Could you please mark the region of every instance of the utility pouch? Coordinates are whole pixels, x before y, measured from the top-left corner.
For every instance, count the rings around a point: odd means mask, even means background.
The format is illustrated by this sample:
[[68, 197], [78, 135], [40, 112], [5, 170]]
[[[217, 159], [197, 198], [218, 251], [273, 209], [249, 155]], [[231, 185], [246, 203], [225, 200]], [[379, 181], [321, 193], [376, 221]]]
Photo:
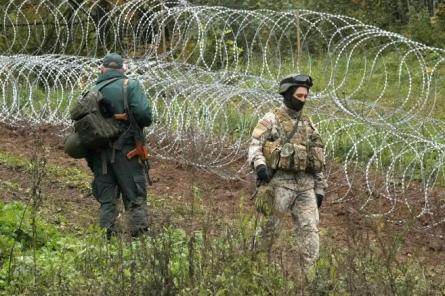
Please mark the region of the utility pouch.
[[96, 100], [96, 96], [100, 98], [102, 97], [99, 91], [95, 93], [91, 92], [92, 93], [89, 93], [80, 100], [70, 111], [70, 116], [71, 120], [75, 121], [79, 120], [83, 117], [92, 112], [99, 112], [98, 103]]
[[280, 140], [278, 139], [274, 141], [266, 141], [263, 147], [263, 154], [266, 160], [267, 166], [273, 170], [277, 169], [280, 159]]
[[283, 170], [292, 170], [293, 164], [294, 147], [291, 143], [287, 143], [282, 146], [280, 153], [280, 156], [279, 163], [278, 167]]
[[294, 144], [294, 151], [295, 149], [294, 158], [294, 171], [299, 172], [304, 171], [307, 169], [308, 163], [308, 156], [306, 146], [298, 144]]
[[318, 173], [323, 171], [325, 162], [324, 154], [323, 149], [322, 147], [311, 147], [310, 151], [309, 162], [309, 169], [311, 172]]
[[112, 118], [106, 119], [103, 118], [100, 113], [90, 113], [74, 123], [74, 127], [76, 131], [79, 135], [80, 139], [84, 146], [91, 149], [96, 148], [102, 148], [106, 146], [110, 141], [118, 137], [121, 133], [120, 129], [118, 125]]

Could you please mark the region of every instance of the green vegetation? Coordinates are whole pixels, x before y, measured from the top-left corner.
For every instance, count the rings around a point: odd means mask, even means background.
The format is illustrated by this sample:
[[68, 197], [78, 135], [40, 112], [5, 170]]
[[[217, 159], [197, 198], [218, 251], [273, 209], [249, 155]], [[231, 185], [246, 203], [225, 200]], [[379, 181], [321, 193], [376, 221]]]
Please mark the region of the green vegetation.
[[367, 0], [283, 0], [276, 1], [256, 0], [245, 0], [241, 1], [233, 0], [193, 0], [190, 2], [205, 5], [213, 5], [224, 6], [237, 9], [268, 9], [282, 11], [299, 8], [334, 14], [338, 14], [356, 18], [362, 21], [366, 24], [373, 25], [388, 31], [396, 32], [416, 41], [424, 43], [428, 45], [444, 48], [445, 44], [445, 1], [441, 0], [409, 0], [405, 1], [399, 0], [383, 0], [379, 1]]
[[[53, 180], [53, 182], [65, 184], [65, 185], [78, 188], [85, 192], [90, 190], [90, 176], [85, 172], [77, 168], [72, 168], [62, 167], [55, 165], [49, 164], [46, 169], [46, 173], [49, 180]], [[0, 151], [0, 165], [17, 170], [22, 170], [27, 172], [31, 172], [32, 168], [30, 159], [13, 154], [9, 152]]]
[[[215, 231], [207, 212], [202, 213], [189, 209], [189, 218], [200, 222], [200, 228], [189, 232], [181, 228], [154, 226], [151, 235], [132, 242], [125, 237], [116, 237], [107, 243], [104, 233], [97, 229], [91, 228], [76, 236], [64, 232], [38, 218], [36, 232], [32, 232], [30, 208], [16, 202], [6, 204], [0, 202], [0, 291], [8, 295], [122, 295], [126, 294], [137, 295], [292, 295], [300, 293], [331, 295], [353, 295], [365, 293], [372, 295], [429, 295], [430, 291], [445, 292], [445, 287], [438, 270], [432, 270], [417, 260], [416, 254], [401, 261], [399, 257], [404, 243], [405, 231], [392, 238], [384, 240], [383, 231], [384, 225], [378, 224], [372, 231], [358, 232], [352, 229], [344, 247], [329, 229], [322, 229], [323, 246], [320, 259], [304, 278], [298, 272], [298, 264], [288, 249], [282, 250], [284, 256], [291, 256], [282, 263], [269, 254], [251, 252], [251, 241], [254, 234], [255, 214], [250, 210], [241, 207], [240, 219]], [[197, 199], [196, 204], [187, 206], [193, 207], [200, 206]], [[289, 240], [294, 238], [279, 238], [279, 240]]]
[[367, 231], [358, 231], [348, 224], [349, 231], [345, 248], [339, 248], [335, 242], [337, 238], [329, 230], [325, 232], [326, 242], [321, 251], [320, 258], [316, 265], [313, 285], [309, 288], [314, 294], [331, 295], [439, 295], [445, 291], [445, 284], [437, 282], [439, 274], [426, 265], [421, 262], [418, 253], [407, 260], [400, 258], [405, 241], [405, 236], [409, 233], [405, 230], [396, 234], [390, 239], [384, 238], [384, 234], [387, 230], [384, 222], [380, 221], [371, 229]]
[[[242, 233], [232, 230], [218, 238], [212, 238], [204, 231], [198, 230], [188, 234], [181, 228], [162, 228], [154, 231], [153, 236], [130, 242], [122, 238], [115, 238], [108, 244], [104, 239], [105, 235], [96, 229], [90, 229], [81, 237], [64, 234], [53, 226], [37, 221], [37, 236], [33, 236], [29, 211], [22, 203], [0, 204], [0, 216], [1, 220], [0, 237], [1, 255], [0, 288], [7, 294], [29, 294], [110, 295], [122, 295], [132, 290], [132, 295], [141, 295], [147, 292], [151, 295], [205, 295], [212, 294], [221, 295], [253, 293], [259, 295], [289, 291], [293, 283], [287, 280], [276, 264], [268, 264], [265, 257], [257, 257], [250, 252]], [[34, 240], [38, 242], [34, 251], [31, 247]], [[33, 265], [37, 265], [37, 274], [33, 272]], [[32, 251], [37, 252], [34, 262]]]

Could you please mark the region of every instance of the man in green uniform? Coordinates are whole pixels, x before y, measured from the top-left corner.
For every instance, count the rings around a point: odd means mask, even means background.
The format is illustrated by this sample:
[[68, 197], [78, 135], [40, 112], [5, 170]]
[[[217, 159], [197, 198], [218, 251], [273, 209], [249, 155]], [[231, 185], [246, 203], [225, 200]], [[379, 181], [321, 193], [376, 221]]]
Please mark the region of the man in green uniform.
[[[100, 202], [100, 225], [107, 230], [107, 238], [117, 231], [116, 223], [117, 213], [116, 205], [120, 194], [122, 195], [124, 206], [128, 216], [129, 230], [132, 236], [137, 236], [148, 230], [148, 209], [146, 199], [146, 173], [139, 157], [128, 158], [127, 153], [135, 148], [135, 140], [131, 125], [128, 118], [119, 120], [122, 133], [116, 140], [109, 143], [108, 147], [90, 153], [87, 158], [88, 163], [94, 174], [94, 179], [92, 185], [94, 197]], [[104, 111], [110, 115], [125, 114], [124, 101], [124, 82], [127, 86], [127, 98], [128, 106], [139, 128], [148, 127], [152, 122], [151, 105], [139, 81], [127, 78], [124, 74], [125, 70], [122, 57], [114, 52], [106, 55], [102, 60], [101, 72], [94, 86], [99, 89], [104, 97], [103, 101]]]
[[319, 237], [318, 232], [319, 216], [318, 209], [321, 205], [327, 185], [323, 174], [324, 164], [323, 144], [317, 130], [308, 117], [301, 113], [312, 83], [311, 77], [304, 75], [297, 75], [283, 79], [280, 83], [279, 93], [283, 96], [283, 104], [267, 113], [259, 121], [253, 132], [248, 158], [256, 173], [258, 185], [261, 185], [257, 198], [265, 198], [270, 201], [268, 222], [262, 230], [261, 237], [264, 247], [270, 248], [274, 239], [279, 231], [282, 217], [287, 211], [291, 212], [295, 226], [296, 246], [304, 269], [307, 270], [319, 256]]

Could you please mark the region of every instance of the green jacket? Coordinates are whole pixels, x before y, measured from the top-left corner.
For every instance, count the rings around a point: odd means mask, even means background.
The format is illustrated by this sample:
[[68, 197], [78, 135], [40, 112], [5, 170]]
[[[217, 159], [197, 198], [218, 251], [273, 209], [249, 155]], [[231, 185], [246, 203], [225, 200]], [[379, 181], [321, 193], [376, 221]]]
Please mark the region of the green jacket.
[[[150, 126], [152, 122], [151, 104], [146, 95], [139, 81], [130, 79], [128, 87], [128, 103], [129, 107], [133, 112], [136, 121], [141, 128]], [[121, 78], [104, 87], [101, 91], [106, 100], [111, 106], [113, 109], [114, 113], [124, 113], [123, 90], [123, 79], [128, 79], [125, 75], [116, 70], [110, 70], [105, 73], [100, 75], [96, 81], [96, 86], [107, 80], [118, 77]]]

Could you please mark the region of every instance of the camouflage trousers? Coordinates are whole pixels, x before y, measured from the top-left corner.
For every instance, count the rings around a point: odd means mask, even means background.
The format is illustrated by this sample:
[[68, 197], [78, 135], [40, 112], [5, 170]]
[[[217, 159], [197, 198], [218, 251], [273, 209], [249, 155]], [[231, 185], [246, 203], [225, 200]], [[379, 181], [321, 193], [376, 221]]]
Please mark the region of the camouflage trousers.
[[121, 150], [115, 150], [114, 156], [111, 149], [101, 153], [97, 153], [92, 160], [92, 166], [94, 174], [94, 179], [92, 185], [94, 197], [100, 202], [100, 226], [107, 229], [110, 232], [118, 232], [116, 223], [117, 215], [117, 203], [119, 199], [119, 195], [122, 195], [123, 203], [127, 214], [129, 231], [134, 237], [148, 229], [149, 224], [148, 219], [147, 195], [145, 173], [142, 165], [136, 157], [130, 160], [126, 158], [127, 152], [133, 148], [125, 147]]
[[317, 206], [315, 193], [313, 189], [302, 192], [298, 192], [282, 187], [273, 187], [273, 208], [266, 223], [261, 230], [260, 237], [264, 248], [270, 249], [274, 241], [280, 233], [283, 216], [290, 210], [295, 227], [296, 243], [295, 248], [302, 266], [306, 271], [318, 259], [319, 253], [319, 231], [318, 227], [319, 221], [319, 214]]

